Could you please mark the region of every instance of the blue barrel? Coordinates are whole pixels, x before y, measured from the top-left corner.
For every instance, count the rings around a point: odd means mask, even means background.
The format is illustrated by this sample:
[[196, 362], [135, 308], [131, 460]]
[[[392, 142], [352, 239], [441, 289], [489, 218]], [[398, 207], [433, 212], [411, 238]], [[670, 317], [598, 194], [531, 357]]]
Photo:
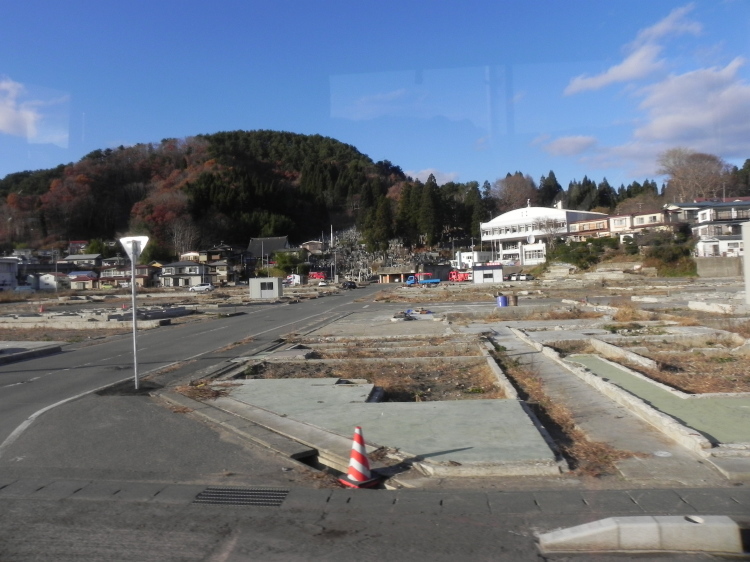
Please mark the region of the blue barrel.
[[497, 306], [500, 307], [507, 307], [508, 305], [508, 300], [507, 296], [501, 295], [497, 297]]

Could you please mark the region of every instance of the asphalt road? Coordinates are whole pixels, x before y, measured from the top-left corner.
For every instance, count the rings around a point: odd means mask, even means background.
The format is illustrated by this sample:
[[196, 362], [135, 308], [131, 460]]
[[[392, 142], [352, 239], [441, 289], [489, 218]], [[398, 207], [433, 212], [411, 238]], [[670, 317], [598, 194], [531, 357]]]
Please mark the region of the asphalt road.
[[[34, 415], [65, 401], [110, 384], [132, 377], [132, 336], [126, 335], [99, 344], [84, 346], [67, 346], [61, 354], [0, 366], [0, 457], [7, 447], [9, 438], [14, 439]], [[377, 286], [344, 292], [324, 298], [308, 300], [293, 305], [261, 305], [250, 307], [245, 314], [205, 322], [189, 323], [138, 332], [138, 356], [139, 372], [142, 376], [172, 364], [200, 357], [215, 350], [248, 337], [253, 337], [256, 348], [261, 349], [270, 345], [283, 334], [300, 330], [324, 323], [368, 305], [354, 301], [378, 291]]]
[[[171, 411], [147, 395], [109, 395], [89, 391], [130, 377], [132, 340], [126, 337], [0, 368], [0, 441], [7, 444], [0, 452], [0, 562], [97, 560], [159, 562], [202, 560], [213, 562], [337, 560], [533, 561], [539, 560], [616, 561], [635, 557], [605, 554], [541, 556], [535, 545], [535, 533], [618, 515], [720, 513], [747, 515], [750, 497], [745, 489], [697, 490], [599, 490], [569, 489], [575, 482], [561, 482], [558, 490], [504, 492], [499, 484], [493, 491], [389, 491], [318, 489], [315, 472], [186, 415]], [[217, 349], [252, 335], [253, 340], [242, 352], [268, 348], [282, 333], [306, 331], [343, 315], [375, 305], [353, 301], [376, 291], [376, 287], [292, 305], [260, 306], [244, 315], [141, 332], [138, 355], [142, 374], [191, 357], [209, 363], [236, 356], [239, 348], [223, 353]], [[279, 507], [223, 506], [193, 504], [195, 495], [209, 485], [280, 488], [290, 493]], [[639, 560], [715, 560], [707, 554], [634, 555]], [[7, 439], [18, 426], [25, 429], [12, 443]], [[29, 424], [29, 417], [57, 403]]]

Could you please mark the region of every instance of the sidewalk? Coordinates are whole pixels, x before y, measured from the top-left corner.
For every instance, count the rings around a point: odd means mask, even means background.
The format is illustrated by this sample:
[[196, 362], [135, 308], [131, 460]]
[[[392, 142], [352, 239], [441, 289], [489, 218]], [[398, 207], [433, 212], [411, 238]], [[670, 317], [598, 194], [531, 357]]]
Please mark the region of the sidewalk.
[[630, 482], [657, 486], [677, 483], [690, 486], [716, 485], [726, 481], [720, 473], [709, 466], [697, 455], [662, 435], [659, 431], [558, 365], [531, 346], [518, 338], [505, 326], [497, 324], [490, 326], [497, 332], [493, 339], [505, 348], [509, 357], [531, 366], [541, 379], [548, 394], [571, 410], [577, 425], [591, 440], [605, 442], [620, 450], [642, 454], [617, 463], [618, 471]]

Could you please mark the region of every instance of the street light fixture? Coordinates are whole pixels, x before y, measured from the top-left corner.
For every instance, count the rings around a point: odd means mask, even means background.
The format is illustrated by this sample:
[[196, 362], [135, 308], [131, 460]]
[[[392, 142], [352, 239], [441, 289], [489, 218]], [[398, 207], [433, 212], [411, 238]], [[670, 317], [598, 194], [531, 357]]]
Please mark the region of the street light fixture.
[[120, 242], [130, 258], [131, 264], [131, 299], [132, 321], [133, 345], [133, 364], [135, 389], [139, 390], [139, 380], [137, 358], [137, 341], [136, 337], [137, 331], [136, 285], [135, 265], [138, 259], [149, 239], [147, 236], [133, 236], [120, 238]]

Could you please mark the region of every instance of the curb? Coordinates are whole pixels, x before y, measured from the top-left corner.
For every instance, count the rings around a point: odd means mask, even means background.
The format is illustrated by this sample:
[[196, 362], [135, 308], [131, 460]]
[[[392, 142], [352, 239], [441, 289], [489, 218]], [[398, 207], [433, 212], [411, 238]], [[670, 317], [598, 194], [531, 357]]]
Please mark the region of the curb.
[[62, 345], [49, 345], [51, 346], [42, 347], [26, 351], [19, 352], [8, 355], [0, 354], [0, 365], [12, 363], [24, 360], [53, 354], [62, 352]]
[[545, 553], [586, 552], [700, 552], [724, 554], [743, 554], [744, 550], [742, 532], [739, 525], [728, 516], [696, 516], [650, 516], [614, 517], [538, 535], [539, 549]]

